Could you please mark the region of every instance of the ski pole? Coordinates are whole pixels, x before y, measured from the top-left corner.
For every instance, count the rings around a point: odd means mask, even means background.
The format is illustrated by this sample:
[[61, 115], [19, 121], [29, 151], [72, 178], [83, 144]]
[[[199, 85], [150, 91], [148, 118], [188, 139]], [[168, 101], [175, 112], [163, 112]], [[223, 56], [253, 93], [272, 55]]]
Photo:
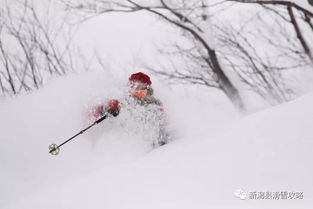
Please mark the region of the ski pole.
[[86, 128], [82, 130], [70, 138], [59, 145], [55, 144], [51, 144], [49, 147], [49, 153], [53, 155], [58, 155], [60, 151], [60, 147], [67, 143], [79, 135], [82, 134], [89, 129], [95, 125], [101, 122], [108, 117], [108, 114], [106, 114], [97, 120], [92, 124]]

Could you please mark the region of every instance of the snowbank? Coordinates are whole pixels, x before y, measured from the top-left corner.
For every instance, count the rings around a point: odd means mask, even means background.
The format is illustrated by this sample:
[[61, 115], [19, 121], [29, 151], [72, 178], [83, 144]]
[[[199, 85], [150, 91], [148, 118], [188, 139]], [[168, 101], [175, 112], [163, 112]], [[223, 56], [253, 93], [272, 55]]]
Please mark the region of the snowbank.
[[[169, 88], [156, 81], [154, 82], [156, 93], [163, 101], [168, 109], [170, 121], [176, 132], [177, 140], [156, 150], [147, 150], [143, 143], [135, 138], [128, 138], [126, 133], [113, 133], [106, 135], [105, 131], [108, 124], [104, 123], [69, 144], [64, 146], [59, 156], [48, 155], [48, 144], [62, 142], [64, 138], [72, 135], [84, 126], [83, 114], [86, 107], [98, 99], [120, 94], [123, 89], [123, 79], [117, 78], [113, 80], [98, 72], [68, 78], [52, 83], [46, 88], [27, 96], [9, 100], [0, 104], [1, 145], [0, 149], [1, 171], [1, 199], [2, 208], [10, 209], [17, 208], [56, 208], [60, 209], [80, 208], [211, 208], [306, 208], [313, 203], [313, 169], [311, 164], [313, 143], [313, 133], [311, 129], [313, 110], [313, 95], [308, 95], [290, 103], [281, 105], [240, 119], [225, 98], [214, 92], [207, 93], [200, 89], [185, 91], [184, 87]], [[237, 188], [246, 191], [304, 191], [304, 200], [240, 200], [235, 198], [234, 192]]]
[[[147, 155], [150, 151], [144, 142], [137, 138], [129, 136], [127, 132], [118, 131], [113, 128], [114, 120], [105, 121], [63, 147], [60, 155], [56, 157], [48, 154], [48, 146], [52, 143], [59, 144], [88, 125], [85, 117], [86, 109], [109, 98], [118, 98], [126, 91], [125, 86], [127, 75], [117, 75], [113, 77], [103, 72], [92, 72], [67, 77], [52, 82], [45, 88], [28, 95], [10, 99], [0, 104], [0, 118], [1, 134], [0, 159], [1, 169], [0, 176], [1, 182], [0, 205], [19, 201], [20, 199], [29, 195], [36, 195], [44, 190], [66, 182], [70, 182], [75, 179], [84, 178], [88, 174], [103, 168], [110, 170], [114, 167], [136, 161]], [[176, 121], [173, 128], [177, 137], [199, 134], [200, 135], [208, 130], [203, 123], [210, 116], [212, 135], [229, 117], [237, 117], [230, 104], [223, 105], [219, 108], [212, 108], [218, 104], [225, 104], [225, 98], [217, 99], [212, 106], [199, 104], [208, 104], [207, 99], [203, 97], [203, 93], [198, 89], [184, 93], [184, 87], [179, 87], [175, 89], [165, 86], [153, 79], [156, 96], [161, 98], [166, 106], [165, 110], [169, 113], [169, 121]], [[190, 99], [186, 102], [186, 96]]]

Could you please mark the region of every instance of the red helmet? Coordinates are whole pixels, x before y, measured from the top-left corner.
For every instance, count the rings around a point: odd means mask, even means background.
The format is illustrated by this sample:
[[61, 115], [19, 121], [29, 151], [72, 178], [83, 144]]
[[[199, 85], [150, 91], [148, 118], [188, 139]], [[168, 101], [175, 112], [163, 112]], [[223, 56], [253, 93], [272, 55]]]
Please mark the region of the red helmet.
[[137, 72], [139, 73], [135, 73], [130, 76], [129, 79], [130, 82], [140, 82], [147, 85], [151, 85], [152, 83], [149, 76], [141, 72]]

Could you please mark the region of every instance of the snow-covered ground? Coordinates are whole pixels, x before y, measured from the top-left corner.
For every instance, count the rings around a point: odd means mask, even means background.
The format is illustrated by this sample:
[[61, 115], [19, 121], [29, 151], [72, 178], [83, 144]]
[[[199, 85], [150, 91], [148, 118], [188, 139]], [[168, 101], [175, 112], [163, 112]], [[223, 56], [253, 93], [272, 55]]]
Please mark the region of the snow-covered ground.
[[[313, 95], [309, 94], [294, 101], [246, 116], [239, 116], [223, 96], [213, 91], [209, 92], [199, 88], [182, 90], [185, 87], [169, 87], [153, 78], [156, 95], [163, 100], [169, 117], [171, 128], [175, 130], [176, 141], [154, 150], [147, 149], [145, 142], [135, 137], [131, 137], [109, 125], [115, 121], [119, 121], [118, 117], [106, 121], [63, 147], [59, 156], [48, 155], [48, 145], [52, 143], [60, 143], [86, 125], [84, 115], [85, 109], [100, 98], [113, 97], [120, 94], [127, 79], [121, 77], [113, 80], [101, 72], [91, 72], [72, 76], [52, 82], [45, 88], [26, 96], [10, 99], [0, 104], [1, 145], [0, 150], [1, 208], [8, 209], [33, 208], [59, 209], [80, 208], [202, 208], [307, 208], [313, 204], [313, 173], [312, 162], [313, 134], [312, 130], [313, 118]], [[303, 199], [287, 200], [238, 200], [233, 193], [239, 188], [247, 193], [263, 191], [278, 192], [303, 192]]]

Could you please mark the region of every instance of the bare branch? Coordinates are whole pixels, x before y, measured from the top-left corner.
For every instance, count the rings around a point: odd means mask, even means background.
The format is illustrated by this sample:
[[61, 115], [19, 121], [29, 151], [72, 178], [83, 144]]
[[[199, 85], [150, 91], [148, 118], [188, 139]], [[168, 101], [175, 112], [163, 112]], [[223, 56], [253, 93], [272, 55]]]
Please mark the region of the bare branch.
[[[313, 13], [310, 11], [304, 8], [293, 2], [287, 1], [281, 1], [277, 0], [273, 1], [255, 0], [229, 0], [227, 1], [231, 1], [243, 3], [248, 3], [264, 5], [279, 5], [288, 7], [292, 7], [304, 13], [312, 18], [313, 18]], [[311, 1], [313, 0], [309, 0]]]

